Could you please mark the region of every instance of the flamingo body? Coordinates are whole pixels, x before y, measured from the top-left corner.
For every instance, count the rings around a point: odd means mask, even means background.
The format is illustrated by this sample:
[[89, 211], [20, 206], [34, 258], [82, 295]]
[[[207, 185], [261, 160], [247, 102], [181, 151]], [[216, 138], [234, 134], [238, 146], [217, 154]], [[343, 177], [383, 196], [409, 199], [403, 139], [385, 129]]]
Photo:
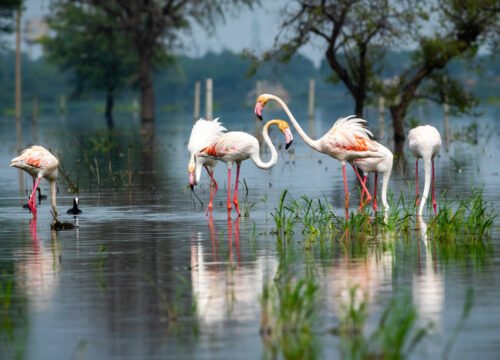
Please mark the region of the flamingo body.
[[34, 184], [32, 193], [28, 202], [28, 205], [34, 216], [36, 216], [36, 208], [34, 200], [34, 197], [42, 178], [44, 178], [50, 183], [51, 189], [51, 202], [53, 211], [56, 217], [58, 213], [56, 205], [56, 182], [58, 174], [58, 170], [59, 162], [53, 154], [42, 146], [34, 145], [24, 150], [19, 156], [12, 159], [10, 166], [18, 168], [25, 171], [32, 176]]
[[428, 197], [429, 189], [432, 182], [432, 201], [435, 215], [436, 213], [436, 207], [434, 179], [434, 158], [439, 152], [441, 145], [441, 135], [435, 127], [428, 125], [423, 125], [410, 130], [408, 134], [408, 142], [410, 150], [416, 158], [416, 186], [417, 202], [418, 200], [418, 161], [421, 157], [424, 161], [425, 180], [423, 193], [419, 208], [418, 215], [422, 216], [425, 203]]
[[[315, 140], [310, 138], [301, 127], [284, 101], [276, 95], [268, 94], [262, 94], [257, 99], [254, 111], [258, 118], [262, 120], [262, 112], [264, 107], [270, 99], [278, 103], [288, 116], [299, 135], [307, 145], [317, 151], [333, 157], [341, 162], [344, 182], [345, 199], [346, 217], [348, 217], [348, 212], [349, 196], [347, 184], [345, 165], [347, 161], [351, 163], [360, 158], [379, 157], [384, 157], [378, 152], [378, 148], [373, 140], [369, 138], [373, 135], [370, 130], [365, 127], [366, 120], [350, 116], [338, 119], [327, 133], [319, 139]], [[354, 168], [357, 176], [363, 188], [367, 195], [367, 201], [371, 201], [371, 197], [355, 167]]]
[[227, 129], [219, 122], [219, 118], [212, 120], [207, 120], [200, 118], [193, 126], [188, 143], [188, 150], [190, 153], [190, 158], [188, 167], [189, 179], [189, 183], [192, 189], [199, 183], [201, 176], [201, 170], [203, 166], [205, 168], [210, 178], [210, 197], [208, 206], [206, 212], [212, 211], [213, 207], [213, 198], [218, 189], [218, 186], [213, 176], [214, 168], [217, 162], [215, 159], [204, 157], [196, 157], [196, 153], [212, 143], [226, 132]]
[[393, 154], [388, 148], [373, 140], [373, 144], [377, 147], [377, 152], [384, 156], [377, 158], [360, 158], [355, 161], [356, 166], [362, 170], [365, 174], [365, 185], [366, 183], [366, 174], [371, 172], [375, 173], [374, 192], [374, 198], [373, 207], [375, 211], [377, 210], [376, 195], [378, 173], [382, 173], [383, 175], [382, 195], [381, 195], [383, 207], [386, 212], [390, 209], [387, 200], [387, 191], [389, 179], [392, 171], [393, 163]]
[[232, 207], [230, 197], [231, 172], [233, 164], [236, 163], [237, 169], [234, 191], [233, 202], [239, 217], [241, 214], [239, 209], [238, 192], [239, 177], [241, 162], [250, 158], [254, 162], [256, 166], [262, 169], [269, 169], [277, 163], [278, 158], [278, 154], [268, 135], [268, 130], [271, 125], [277, 125], [285, 136], [286, 148], [293, 142], [293, 136], [286, 121], [275, 119], [267, 122], [263, 128], [263, 137], [271, 152], [271, 159], [266, 162], [262, 161], [259, 154], [260, 148], [258, 140], [253, 136], [244, 132], [237, 131], [225, 133], [208, 146], [201, 150], [196, 157], [204, 157], [225, 162], [228, 170], [228, 188], [227, 207], [229, 216]]

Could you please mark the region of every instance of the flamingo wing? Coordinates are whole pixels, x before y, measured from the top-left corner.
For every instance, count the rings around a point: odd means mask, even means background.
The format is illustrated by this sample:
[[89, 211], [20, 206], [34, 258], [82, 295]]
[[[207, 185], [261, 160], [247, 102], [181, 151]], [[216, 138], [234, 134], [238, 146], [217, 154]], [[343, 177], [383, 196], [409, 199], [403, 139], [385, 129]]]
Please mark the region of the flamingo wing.
[[56, 168], [59, 164], [57, 158], [53, 155], [46, 149], [41, 146], [32, 146], [26, 149], [18, 157], [11, 159], [11, 166], [21, 168], [32, 167], [40, 169]]
[[194, 124], [191, 133], [188, 143], [188, 150], [191, 154], [195, 153], [199, 151], [203, 148], [208, 146], [225, 133], [227, 129], [219, 122], [219, 118], [212, 120], [206, 120], [201, 118]]

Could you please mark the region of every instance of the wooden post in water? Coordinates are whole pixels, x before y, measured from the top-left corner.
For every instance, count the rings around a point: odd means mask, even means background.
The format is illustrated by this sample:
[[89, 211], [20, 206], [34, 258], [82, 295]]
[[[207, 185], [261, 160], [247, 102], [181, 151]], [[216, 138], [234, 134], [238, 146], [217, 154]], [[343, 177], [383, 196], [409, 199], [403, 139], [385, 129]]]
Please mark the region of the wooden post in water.
[[380, 96], [378, 100], [378, 116], [379, 114], [378, 123], [378, 136], [380, 141], [383, 141], [385, 136], [385, 123], [384, 118], [385, 102], [385, 98], [384, 96]]
[[21, 134], [21, 127], [22, 105], [21, 72], [21, 9], [19, 8], [16, 13], [16, 36], [15, 40], [16, 44], [15, 65], [15, 113], [16, 129], [16, 133], [19, 137]]
[[[15, 41], [16, 45], [15, 62], [15, 106], [16, 138], [16, 142], [17, 152], [20, 153], [23, 147], [23, 141], [21, 121], [22, 111], [22, 103], [21, 80], [21, 7], [20, 5], [16, 12], [16, 36]], [[19, 193], [22, 204], [25, 200], [24, 171], [18, 171], [18, 177]]]
[[213, 83], [211, 78], [207, 78], [206, 81], [206, 109], [205, 107], [206, 114], [205, 116], [207, 120], [212, 120], [213, 118]]
[[201, 86], [200, 81], [196, 81], [195, 83], [194, 98], [194, 114], [193, 112], [194, 121], [197, 121], [200, 117], [200, 94]]
[[308, 117], [310, 120], [314, 120], [315, 100], [315, 80], [310, 78], [309, 83], [309, 89], [308, 108]]
[[447, 94], [446, 89], [447, 78], [445, 76], [443, 79], [445, 86], [444, 92], [445, 90], [443, 107], [444, 115], [443, 119], [444, 125], [444, 133], [445, 147], [445, 151], [448, 152], [449, 148], [449, 109], [448, 98]]

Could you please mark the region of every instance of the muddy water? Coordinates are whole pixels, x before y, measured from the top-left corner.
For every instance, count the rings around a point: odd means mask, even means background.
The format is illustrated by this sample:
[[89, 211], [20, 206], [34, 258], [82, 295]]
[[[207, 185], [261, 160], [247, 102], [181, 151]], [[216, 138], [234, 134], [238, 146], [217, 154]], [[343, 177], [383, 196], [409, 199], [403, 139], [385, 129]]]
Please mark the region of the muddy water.
[[[406, 292], [419, 315], [419, 325], [431, 324], [429, 334], [411, 354], [412, 359], [440, 356], [459, 322], [468, 290], [474, 289], [474, 304], [450, 351], [450, 357], [466, 359], [478, 355], [483, 359], [496, 358], [499, 352], [500, 242], [497, 219], [488, 247], [478, 255], [464, 253], [446, 254], [435, 250], [415, 224], [405, 240], [381, 232], [365, 246], [356, 246], [362, 239], [350, 238], [349, 247], [341, 246], [335, 238], [324, 245], [305, 246], [307, 239], [298, 229], [286, 247], [277, 242], [272, 214], [284, 189], [288, 189], [289, 198], [299, 201], [302, 195], [329, 200], [340, 217], [343, 213], [343, 187], [339, 163], [309, 150], [297, 136], [290, 151], [279, 148], [280, 163], [269, 171], [260, 170], [247, 160], [240, 173], [248, 186], [248, 195], [241, 184], [240, 200], [249, 210], [249, 217], [228, 219], [225, 208], [226, 170], [222, 163], [215, 171], [219, 186], [213, 218], [203, 214], [209, 196], [206, 173], [196, 193], [206, 204], [200, 205], [187, 189], [187, 140], [191, 125], [189, 116], [173, 116], [160, 119], [155, 136], [146, 141], [138, 134], [138, 121], [124, 117], [121, 129], [110, 138], [97, 123], [85, 123], [76, 115], [70, 119], [40, 118], [38, 130], [25, 123], [22, 144], [38, 142], [59, 153], [72, 181], [78, 184], [82, 213], [77, 219], [65, 213], [73, 202], [68, 183], [60, 178], [58, 200], [61, 221], [77, 223], [77, 229], [57, 232], [50, 231], [50, 203], [42, 199], [36, 224], [22, 207], [29, 181], [7, 165], [18, 149], [10, 123], [2, 122], [0, 134], [0, 267], [3, 290], [13, 285], [12, 301], [0, 327], [0, 348], [10, 357], [16, 354], [28, 359], [81, 358], [235, 358], [260, 358], [285, 351], [260, 337], [262, 290], [277, 278], [292, 275], [301, 278], [312, 273], [318, 287], [313, 339], [314, 355], [324, 358], [338, 358], [341, 341], [331, 332], [338, 324], [350, 288], [357, 286], [370, 311], [365, 332], [376, 330], [379, 318], [393, 296]], [[456, 201], [475, 188], [482, 188], [486, 200], [497, 210], [500, 204], [500, 166], [496, 156], [500, 149], [500, 129], [494, 119], [495, 109], [486, 109], [476, 132], [470, 131], [471, 119], [457, 120], [452, 128], [459, 138], [436, 160], [438, 200]], [[407, 154], [406, 172], [395, 169], [390, 186], [394, 197], [413, 194], [414, 159]], [[228, 128], [254, 132], [253, 117], [242, 114], [243, 123], [227, 121]], [[321, 117], [308, 127], [314, 133], [323, 134], [331, 124], [331, 119]], [[359, 200], [352, 170], [348, 169], [352, 212]], [[441, 130], [440, 114], [429, 116]], [[276, 145], [283, 141], [278, 134], [272, 134]], [[42, 191], [48, 194], [48, 184], [43, 182]], [[5, 305], [6, 294], [0, 300]]]

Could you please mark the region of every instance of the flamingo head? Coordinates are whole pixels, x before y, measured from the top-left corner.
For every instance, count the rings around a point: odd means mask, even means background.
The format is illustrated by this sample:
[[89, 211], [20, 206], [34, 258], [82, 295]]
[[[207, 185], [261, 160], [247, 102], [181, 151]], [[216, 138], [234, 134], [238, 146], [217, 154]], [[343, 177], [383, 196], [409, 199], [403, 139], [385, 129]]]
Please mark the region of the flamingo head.
[[264, 108], [264, 107], [269, 100], [269, 96], [266, 94], [261, 94], [257, 99], [254, 112], [258, 119], [262, 121], [263, 120], [262, 116], [262, 112]]
[[192, 191], [197, 182], [196, 181], [195, 175], [196, 167], [195, 163], [194, 156], [192, 156], [188, 166], [189, 182], [189, 184], [191, 188]]
[[288, 149], [292, 143], [293, 141], [293, 135], [287, 122], [283, 120], [276, 120], [279, 128], [281, 130], [285, 137], [285, 142], [286, 144], [285, 149]]

